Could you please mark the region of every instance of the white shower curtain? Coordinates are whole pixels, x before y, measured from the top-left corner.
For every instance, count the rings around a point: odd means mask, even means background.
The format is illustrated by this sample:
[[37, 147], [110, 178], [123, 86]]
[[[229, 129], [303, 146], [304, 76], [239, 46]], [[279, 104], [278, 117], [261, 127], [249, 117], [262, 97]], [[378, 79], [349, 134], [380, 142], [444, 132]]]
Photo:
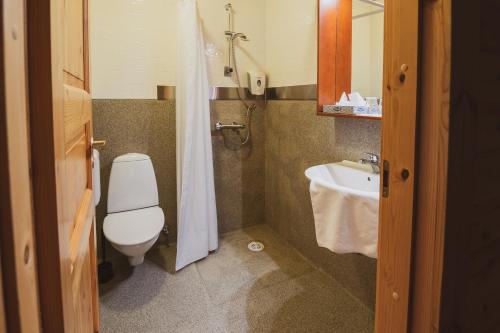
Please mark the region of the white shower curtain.
[[217, 221], [210, 122], [209, 87], [203, 37], [198, 13], [196, 0], [179, 0], [177, 55], [176, 121], [177, 131], [177, 177], [178, 229], [176, 271], [191, 263], [207, 256], [210, 251], [217, 249], [218, 243]]

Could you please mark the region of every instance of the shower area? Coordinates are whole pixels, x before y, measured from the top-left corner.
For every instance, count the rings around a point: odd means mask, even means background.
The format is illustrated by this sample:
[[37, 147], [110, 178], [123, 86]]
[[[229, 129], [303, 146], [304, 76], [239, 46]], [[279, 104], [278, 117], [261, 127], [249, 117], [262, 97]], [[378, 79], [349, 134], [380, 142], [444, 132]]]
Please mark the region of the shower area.
[[[105, 135], [109, 146], [101, 151], [103, 186], [102, 199], [107, 197], [106, 186], [109, 176], [109, 165], [114, 157], [129, 151], [141, 151], [151, 156], [155, 166], [159, 191], [160, 205], [165, 208], [169, 240], [175, 242], [177, 231], [176, 185], [175, 109], [177, 14], [177, 1], [127, 1], [126, 5], [109, 2], [92, 1], [92, 66], [95, 136]], [[251, 22], [263, 14], [264, 0], [259, 6], [236, 0], [232, 5], [222, 1], [218, 7], [207, 1], [198, 1], [205, 42], [205, 51], [210, 87], [210, 128], [212, 138], [219, 232], [222, 233], [261, 223], [264, 219], [264, 129], [264, 96], [255, 97], [250, 95], [247, 87], [249, 71], [264, 72], [264, 18]], [[97, 215], [105, 215], [106, 201], [97, 207]], [[109, 12], [115, 12], [116, 20], [110, 19]], [[245, 31], [246, 35], [231, 30]]]
[[206, 258], [176, 272], [175, 263], [178, 228], [176, 144], [176, 87], [179, 74], [178, 34], [177, 0], [148, 0], [106, 1], [90, 0], [90, 50], [93, 106], [94, 136], [106, 140], [107, 144], [100, 152], [102, 199], [96, 209], [98, 229], [106, 215], [106, 199], [112, 161], [117, 156], [130, 152], [149, 154], [154, 165], [161, 208], [165, 214], [165, 229], [143, 264], [133, 269], [97, 232], [100, 261], [104, 245], [107, 260], [113, 263], [114, 279], [100, 286], [102, 332], [222, 332], [299, 330], [302, 324], [319, 331], [335, 327], [341, 332], [370, 332], [373, 327], [376, 261], [357, 255], [336, 255], [317, 246], [307, 180], [302, 173], [307, 166], [343, 159], [356, 159], [365, 151], [378, 152], [380, 129], [378, 123], [324, 118], [316, 116], [317, 0], [285, 0], [198, 0], [198, 12], [204, 40], [203, 52], [208, 73], [211, 142], [219, 240], [219, 248]]

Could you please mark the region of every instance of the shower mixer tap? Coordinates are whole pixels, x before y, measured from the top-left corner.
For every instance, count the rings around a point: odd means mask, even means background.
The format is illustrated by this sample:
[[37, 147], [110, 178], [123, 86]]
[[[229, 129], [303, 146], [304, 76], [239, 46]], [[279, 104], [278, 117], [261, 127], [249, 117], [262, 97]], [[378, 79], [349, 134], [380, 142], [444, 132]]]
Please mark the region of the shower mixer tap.
[[222, 124], [221, 122], [217, 122], [215, 126], [215, 128], [217, 131], [221, 131], [227, 129], [235, 130], [244, 129], [246, 128], [246, 125], [242, 124], [237, 124], [239, 123], [234, 122], [231, 124]]

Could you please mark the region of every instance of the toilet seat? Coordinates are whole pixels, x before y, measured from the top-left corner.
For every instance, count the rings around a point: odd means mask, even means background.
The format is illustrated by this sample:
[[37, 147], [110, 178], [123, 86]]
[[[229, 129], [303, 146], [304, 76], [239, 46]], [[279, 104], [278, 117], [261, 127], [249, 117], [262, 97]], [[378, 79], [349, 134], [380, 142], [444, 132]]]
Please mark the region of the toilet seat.
[[109, 214], [104, 220], [103, 227], [104, 235], [109, 241], [118, 245], [136, 245], [147, 242], [157, 237], [163, 228], [165, 219], [162, 209], [158, 207], [147, 208]]

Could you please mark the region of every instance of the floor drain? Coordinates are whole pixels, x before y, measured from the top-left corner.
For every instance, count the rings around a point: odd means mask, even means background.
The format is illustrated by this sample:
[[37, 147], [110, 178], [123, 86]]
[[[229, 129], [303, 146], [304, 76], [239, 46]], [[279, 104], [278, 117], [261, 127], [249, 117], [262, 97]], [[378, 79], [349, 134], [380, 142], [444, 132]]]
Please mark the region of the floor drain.
[[253, 241], [248, 244], [248, 249], [253, 252], [259, 252], [264, 250], [264, 244], [260, 242], [256, 241]]

